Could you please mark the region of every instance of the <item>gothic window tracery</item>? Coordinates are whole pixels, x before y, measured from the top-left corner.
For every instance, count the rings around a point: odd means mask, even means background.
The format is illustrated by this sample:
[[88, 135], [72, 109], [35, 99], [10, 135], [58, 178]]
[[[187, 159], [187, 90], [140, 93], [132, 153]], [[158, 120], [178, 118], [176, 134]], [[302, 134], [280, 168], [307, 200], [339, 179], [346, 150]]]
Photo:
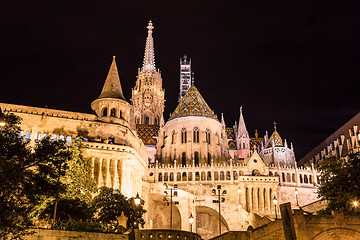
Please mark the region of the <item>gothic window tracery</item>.
[[181, 143], [186, 143], [187, 141], [187, 133], [186, 128], [183, 128], [181, 132]]
[[193, 142], [195, 143], [199, 143], [199, 128], [197, 127], [195, 127], [193, 131]]
[[206, 129], [206, 142], [209, 144], [211, 144], [211, 140], [209, 139], [211, 139], [210, 130], [208, 129]]
[[171, 136], [171, 144], [174, 144], [175, 142], [175, 132], [173, 129]]

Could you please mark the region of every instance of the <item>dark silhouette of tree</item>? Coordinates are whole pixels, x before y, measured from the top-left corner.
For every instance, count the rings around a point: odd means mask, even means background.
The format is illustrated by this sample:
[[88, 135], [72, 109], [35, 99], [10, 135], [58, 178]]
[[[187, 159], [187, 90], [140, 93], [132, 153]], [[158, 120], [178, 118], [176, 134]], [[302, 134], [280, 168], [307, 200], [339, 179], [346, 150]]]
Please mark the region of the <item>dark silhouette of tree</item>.
[[142, 217], [146, 211], [143, 207], [143, 201], [138, 205], [136, 205], [133, 198], [128, 198], [119, 192], [121, 191], [105, 187], [101, 187], [99, 193], [93, 200], [93, 205], [95, 209], [97, 217], [96, 219], [101, 222], [111, 227], [109, 230], [119, 228], [117, 219], [124, 211], [124, 215], [128, 218], [127, 223], [127, 228], [138, 228], [139, 224], [143, 226], [146, 223]]
[[325, 212], [337, 211], [341, 211], [347, 214], [359, 214], [359, 207], [354, 206], [353, 202], [355, 201], [359, 202], [360, 198], [360, 153], [352, 154], [345, 158], [330, 157], [320, 161], [318, 169], [320, 172], [320, 186], [318, 190], [319, 196], [329, 201], [329, 204]]

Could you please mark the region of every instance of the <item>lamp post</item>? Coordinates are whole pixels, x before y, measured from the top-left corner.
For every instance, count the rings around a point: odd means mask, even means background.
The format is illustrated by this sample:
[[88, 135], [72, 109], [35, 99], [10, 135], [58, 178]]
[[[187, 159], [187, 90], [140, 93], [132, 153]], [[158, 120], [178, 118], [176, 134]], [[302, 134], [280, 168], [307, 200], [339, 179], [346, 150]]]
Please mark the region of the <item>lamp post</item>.
[[0, 123], [0, 127], [6, 126], [5, 125], [6, 123], [5, 122], [1, 120]]
[[225, 198], [224, 197], [220, 198], [222, 197], [220, 196], [225, 196], [227, 192], [226, 190], [223, 190], [223, 192], [221, 192], [221, 185], [217, 185], [217, 189], [212, 189], [213, 196], [214, 195], [218, 197], [218, 200], [213, 200], [213, 203], [218, 203], [218, 207], [219, 217], [218, 216], [219, 222], [219, 235], [221, 235], [221, 202], [225, 202]]
[[191, 227], [191, 231], [192, 233], [192, 228], [194, 220], [193, 216], [192, 215], [191, 213], [189, 217], [189, 222]]
[[[141, 198], [139, 197], [139, 193], [137, 192], [135, 199], [134, 197], [134, 202], [136, 206], [139, 206], [141, 202]], [[141, 228], [139, 226], [139, 222], [137, 217], [136, 219], [136, 222], [135, 223], [138, 229]]]
[[297, 206], [299, 206], [298, 199], [298, 195], [299, 193], [296, 187], [295, 190], [296, 202]]
[[[178, 185], [176, 184], [172, 187], [168, 185], [166, 184], [168, 183], [164, 183], [165, 189], [164, 194], [165, 196], [163, 200], [169, 205], [170, 205], [170, 228], [172, 231], [172, 211], [173, 197], [177, 197], [178, 196], [178, 192], [177, 191]], [[170, 203], [169, 203], [167, 198], [165, 197], [170, 197]], [[174, 203], [175, 205], [179, 204], [179, 202], [175, 201]], [[170, 195], [168, 191], [168, 190], [170, 190]]]
[[273, 201], [273, 202], [275, 206], [275, 219], [277, 220], [278, 219], [277, 216], [277, 200], [276, 196], [274, 196]]
[[355, 208], [358, 207], [358, 202], [357, 201], [353, 201], [353, 204]]

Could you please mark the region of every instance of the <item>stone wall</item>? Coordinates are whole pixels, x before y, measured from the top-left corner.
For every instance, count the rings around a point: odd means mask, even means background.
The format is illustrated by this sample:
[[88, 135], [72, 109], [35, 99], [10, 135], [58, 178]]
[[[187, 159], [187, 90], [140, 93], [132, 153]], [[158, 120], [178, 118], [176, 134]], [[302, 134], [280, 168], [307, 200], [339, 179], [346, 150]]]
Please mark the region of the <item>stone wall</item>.
[[107, 233], [85, 232], [68, 231], [58, 230], [53, 230], [37, 229], [34, 234], [26, 236], [25, 240], [98, 240], [102, 239], [113, 240], [130, 240], [131, 238], [126, 234], [113, 234]]

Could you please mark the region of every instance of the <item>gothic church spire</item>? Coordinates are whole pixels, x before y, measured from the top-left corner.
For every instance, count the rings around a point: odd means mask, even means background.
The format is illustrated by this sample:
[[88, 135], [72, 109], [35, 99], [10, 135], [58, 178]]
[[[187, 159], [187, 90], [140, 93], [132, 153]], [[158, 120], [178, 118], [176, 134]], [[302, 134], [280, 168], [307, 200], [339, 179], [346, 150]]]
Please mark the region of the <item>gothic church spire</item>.
[[148, 29], [148, 36], [147, 36], [145, 49], [143, 65], [142, 70], [155, 70], [155, 62], [154, 47], [154, 43], [152, 35], [152, 31], [154, 28], [151, 20], [150, 20], [147, 27]]
[[247, 131], [244, 119], [242, 112], [242, 105], [240, 108], [240, 115], [239, 119], [237, 136], [240, 137], [245, 137], [249, 138], [248, 131]]

